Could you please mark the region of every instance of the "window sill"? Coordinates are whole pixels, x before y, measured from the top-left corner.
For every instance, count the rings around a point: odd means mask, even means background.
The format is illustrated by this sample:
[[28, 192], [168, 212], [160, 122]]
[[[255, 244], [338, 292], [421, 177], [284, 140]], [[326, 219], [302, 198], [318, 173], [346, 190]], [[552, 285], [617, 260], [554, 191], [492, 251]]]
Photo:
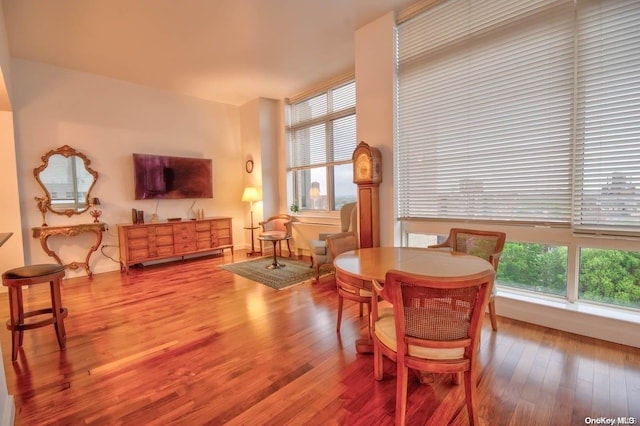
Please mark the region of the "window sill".
[[532, 295], [499, 286], [496, 298], [496, 309], [498, 315], [551, 328], [640, 348], [640, 340], [637, 333], [638, 325], [640, 325], [640, 313], [620, 308], [599, 306], [583, 302], [570, 303], [567, 301], [544, 295]]
[[608, 307], [592, 304], [586, 301], [571, 303], [565, 300], [560, 299], [545, 295], [530, 295], [514, 290], [502, 287], [498, 287], [498, 296], [516, 300], [524, 301], [528, 303], [543, 305], [551, 308], [568, 310], [574, 312], [589, 315], [614, 319], [629, 322], [640, 325], [640, 312], [636, 312], [622, 308], [618, 308], [613, 306]]

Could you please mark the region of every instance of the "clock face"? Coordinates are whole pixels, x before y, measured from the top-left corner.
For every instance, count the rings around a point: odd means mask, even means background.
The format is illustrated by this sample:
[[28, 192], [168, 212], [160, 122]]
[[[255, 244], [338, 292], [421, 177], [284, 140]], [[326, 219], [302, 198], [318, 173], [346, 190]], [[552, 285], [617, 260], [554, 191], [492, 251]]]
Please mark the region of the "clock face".
[[356, 158], [355, 167], [355, 180], [362, 180], [371, 179], [371, 164], [369, 156], [363, 153]]

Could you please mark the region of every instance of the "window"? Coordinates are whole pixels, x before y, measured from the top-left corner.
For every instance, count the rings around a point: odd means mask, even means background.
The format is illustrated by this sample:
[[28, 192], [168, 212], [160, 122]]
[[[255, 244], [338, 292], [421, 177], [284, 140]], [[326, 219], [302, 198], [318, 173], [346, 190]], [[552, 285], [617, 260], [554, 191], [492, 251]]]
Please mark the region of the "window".
[[[501, 254], [496, 281], [499, 285], [556, 296], [567, 296], [567, 255], [568, 251], [566, 246], [561, 246], [541, 244], [507, 242]], [[434, 235], [414, 233], [407, 233], [407, 247], [426, 247], [443, 242], [447, 239], [447, 235]], [[640, 267], [640, 256], [636, 258], [637, 265]], [[637, 274], [640, 281], [640, 268]], [[635, 291], [640, 292], [640, 287]]]
[[511, 287], [553, 295], [567, 296], [567, 247], [542, 244], [520, 243], [506, 243], [501, 256], [498, 271], [497, 280], [499, 284]]
[[638, 230], [640, 226], [640, 181], [640, 57], [640, 33], [637, 26], [640, 21], [640, 2], [629, 0], [622, 1], [582, 0], [577, 3], [577, 83], [575, 156], [574, 228], [580, 232], [592, 232], [617, 234]]
[[640, 252], [583, 248], [580, 251], [579, 298], [583, 300], [612, 304], [640, 309]]
[[402, 218], [473, 220], [572, 227], [575, 231], [617, 234], [640, 233], [640, 152], [640, 40], [636, 26], [640, 19], [640, 2], [632, 0], [588, 0], [541, 2], [520, 1], [495, 2], [490, 10], [485, 3], [466, 0], [448, 0], [398, 25], [398, 45], [397, 166], [398, 216]]
[[484, 2], [449, 0], [407, 17], [398, 24], [396, 154], [398, 213], [404, 229], [419, 233], [455, 222], [521, 226], [515, 235], [522, 242], [506, 244], [497, 278], [502, 285], [583, 302], [598, 303], [639, 309], [638, 242], [640, 235], [640, 34], [640, 3], [636, 0], [579, 0]]
[[289, 180], [292, 186], [293, 202], [302, 211], [338, 211], [342, 205], [357, 200], [356, 186], [353, 182], [351, 156], [356, 145], [355, 82], [351, 79], [331, 87], [321, 92], [290, 103], [288, 107], [289, 121], [287, 130], [288, 136], [288, 166]]

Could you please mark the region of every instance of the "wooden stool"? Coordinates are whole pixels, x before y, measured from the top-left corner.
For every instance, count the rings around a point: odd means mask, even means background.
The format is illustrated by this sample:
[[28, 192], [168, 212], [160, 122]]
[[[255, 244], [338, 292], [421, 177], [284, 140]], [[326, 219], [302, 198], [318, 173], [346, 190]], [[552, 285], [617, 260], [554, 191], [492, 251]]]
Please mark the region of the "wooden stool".
[[[2, 284], [8, 288], [10, 308], [10, 318], [7, 322], [7, 329], [11, 331], [12, 337], [12, 361], [16, 362], [19, 347], [23, 345], [23, 331], [54, 324], [60, 349], [65, 349], [66, 341], [66, 334], [64, 326], [64, 319], [68, 314], [67, 308], [62, 307], [60, 285], [65, 273], [64, 267], [57, 264], [38, 264], [7, 270], [2, 276]], [[49, 282], [51, 298], [51, 308], [40, 309], [24, 313], [23, 306], [22, 286], [35, 284]], [[37, 321], [25, 323], [26, 318], [51, 313], [50, 317]]]

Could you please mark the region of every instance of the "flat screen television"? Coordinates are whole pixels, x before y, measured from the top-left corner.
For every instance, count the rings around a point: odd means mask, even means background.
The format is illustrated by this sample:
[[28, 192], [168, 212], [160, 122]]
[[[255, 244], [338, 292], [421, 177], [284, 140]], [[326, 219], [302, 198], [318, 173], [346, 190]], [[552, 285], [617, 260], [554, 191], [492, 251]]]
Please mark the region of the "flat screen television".
[[133, 153], [135, 200], [153, 199], [213, 198], [213, 191], [212, 160], [208, 159], [154, 155]]

